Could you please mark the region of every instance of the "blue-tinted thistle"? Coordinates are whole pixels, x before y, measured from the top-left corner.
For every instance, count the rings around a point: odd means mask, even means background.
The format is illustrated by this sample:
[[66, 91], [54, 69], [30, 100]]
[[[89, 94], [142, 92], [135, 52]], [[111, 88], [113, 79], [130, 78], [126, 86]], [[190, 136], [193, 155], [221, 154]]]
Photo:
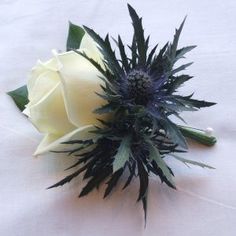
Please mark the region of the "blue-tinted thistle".
[[[129, 185], [133, 177], [139, 176], [140, 186], [138, 200], [142, 200], [144, 211], [146, 216], [149, 173], [152, 173], [160, 177], [161, 181], [165, 183], [170, 187], [175, 188], [172, 169], [164, 162], [165, 155], [187, 151], [185, 136], [212, 144], [214, 143], [213, 137], [203, 138], [204, 134], [195, 135], [194, 131], [175, 124], [171, 119], [172, 115], [182, 120], [180, 114], [184, 111], [194, 111], [200, 108], [214, 105], [214, 103], [193, 99], [192, 95], [182, 96], [177, 93], [178, 88], [193, 77], [180, 73], [192, 64], [190, 62], [175, 68], [175, 63], [196, 46], [190, 46], [177, 49], [179, 37], [184, 24], [185, 19], [175, 33], [173, 42], [165, 44], [156, 54], [157, 45], [149, 50], [149, 37], [145, 38], [141, 19], [132, 7], [128, 5], [129, 12], [133, 23], [134, 33], [132, 43], [128, 46], [129, 52], [119, 36], [116, 42], [120, 56], [116, 55], [111, 46], [108, 34], [104, 40], [92, 29], [83, 26], [87, 33], [94, 39], [103, 55], [104, 67], [83, 53], [78, 52], [92, 63], [101, 73], [105, 85], [101, 86], [104, 91], [99, 96], [106, 100], [108, 104], [98, 108], [94, 112], [100, 114], [111, 113], [113, 118], [108, 121], [101, 120], [102, 126], [95, 128], [94, 132], [98, 137], [94, 140], [74, 140], [67, 143], [81, 146], [64, 152], [77, 155], [78, 161], [71, 168], [79, 168], [75, 172], [51, 187], [63, 185], [83, 172], [85, 178], [90, 179], [79, 196], [84, 196], [108, 178], [104, 198], [110, 193], [125, 170], [128, 170], [128, 176], [124, 188]], [[185, 163], [211, 168], [210, 166], [174, 156], [176, 159]]]
[[[167, 44], [156, 54], [157, 45], [149, 51], [149, 37], [145, 38], [142, 23], [142, 18], [140, 18], [132, 7], [128, 5], [130, 15], [133, 22], [134, 34], [132, 43], [129, 47], [130, 51], [129, 55], [119, 35], [117, 42], [120, 54], [120, 59], [118, 59], [111, 46], [108, 34], [104, 40], [90, 28], [84, 27], [88, 34], [95, 40], [98, 45], [100, 50], [104, 57], [105, 70], [97, 63], [83, 54], [82, 55], [92, 62], [104, 76], [106, 86], [102, 87], [105, 93], [99, 95], [107, 100], [108, 104], [94, 111], [98, 113], [105, 113], [109, 112], [129, 117], [133, 116], [134, 124], [133, 122], [134, 129], [137, 121], [141, 117], [145, 117], [153, 128], [158, 132], [162, 130], [169, 139], [174, 143], [187, 150], [187, 144], [182, 132], [176, 124], [171, 121], [170, 117], [175, 116], [183, 121], [180, 115], [181, 111], [195, 111], [202, 107], [206, 107], [214, 105], [215, 103], [200, 101], [192, 98], [192, 94], [188, 96], [181, 96], [176, 93], [178, 88], [185, 82], [193, 77], [180, 73], [193, 63], [188, 63], [175, 68], [175, 64], [179, 59], [183, 58], [185, 54], [195, 48], [195, 46], [190, 46], [177, 49], [179, 37], [183, 27], [185, 19], [176, 31], [173, 42]], [[139, 128], [143, 130], [142, 123]], [[120, 115], [115, 117], [120, 119]], [[114, 123], [118, 122], [115, 118]], [[146, 121], [143, 125], [147, 125]]]

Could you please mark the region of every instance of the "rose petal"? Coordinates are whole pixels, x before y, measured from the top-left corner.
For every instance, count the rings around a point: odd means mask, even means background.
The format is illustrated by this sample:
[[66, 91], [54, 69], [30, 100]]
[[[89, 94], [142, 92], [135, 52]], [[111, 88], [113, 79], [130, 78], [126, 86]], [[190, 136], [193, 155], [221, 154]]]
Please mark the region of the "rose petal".
[[56, 72], [48, 70], [43, 73], [39, 75], [35, 81], [34, 85], [29, 91], [29, 98], [31, 105], [35, 104], [36, 103], [50, 92], [52, 88], [53, 88], [60, 82], [60, 78], [58, 72]]
[[90, 62], [80, 55], [74, 52], [70, 52], [62, 54], [58, 54], [58, 57], [63, 67], [60, 72], [66, 108], [70, 121], [77, 127], [86, 125], [91, 124], [98, 124], [97, 118], [105, 119], [105, 116], [100, 116], [93, 113], [95, 109], [106, 103], [104, 99], [100, 98], [95, 92], [102, 93], [102, 90], [100, 86], [103, 82], [99, 77], [101, 74]]
[[61, 84], [59, 81], [54, 88], [51, 89], [47, 95], [42, 98], [39, 102], [31, 106], [29, 106], [30, 119], [32, 123], [36, 126], [39, 131], [43, 133], [49, 133], [58, 135], [62, 135], [71, 131], [76, 128], [69, 122], [65, 108], [64, 101], [62, 95], [62, 91]]
[[[52, 80], [48, 75], [47, 79], [52, 82], [53, 81], [56, 83], [59, 82], [59, 79], [57, 71], [58, 71], [58, 66], [57, 62], [54, 57], [53, 59], [50, 60], [44, 63], [39, 60], [36, 65], [37, 66], [34, 66], [31, 72], [29, 80], [27, 85], [29, 93], [29, 100], [31, 100], [35, 93], [31, 92], [34, 88], [38, 80], [43, 78], [43, 74], [47, 74], [47, 72], [55, 73], [55, 74], [52, 78]], [[56, 76], [57, 74], [57, 78]]]
[[94, 127], [91, 125], [87, 125], [89, 126], [84, 126], [73, 131], [63, 136], [52, 134], [47, 134], [41, 142], [37, 148], [34, 154], [35, 156], [43, 154], [50, 151], [59, 151], [70, 150], [68, 149], [72, 147], [71, 146], [66, 144], [62, 144], [63, 142], [67, 142], [67, 141], [79, 139], [82, 140], [90, 139], [94, 137], [94, 134], [90, 133], [91, 130], [94, 130]]

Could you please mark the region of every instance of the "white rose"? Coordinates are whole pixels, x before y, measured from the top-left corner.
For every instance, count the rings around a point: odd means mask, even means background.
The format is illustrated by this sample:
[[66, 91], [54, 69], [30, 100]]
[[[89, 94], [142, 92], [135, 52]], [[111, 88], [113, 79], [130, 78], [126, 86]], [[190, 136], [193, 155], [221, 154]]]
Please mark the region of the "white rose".
[[[73, 139], [79, 138], [81, 139], [90, 137], [89, 131], [94, 128], [94, 124], [98, 124], [97, 116], [93, 112], [94, 109], [104, 104], [106, 102], [94, 93], [102, 91], [100, 85], [103, 81], [98, 77], [102, 74], [86, 59], [74, 51], [70, 51], [63, 53], [54, 53], [54, 57], [50, 60], [44, 63], [39, 61], [33, 69], [28, 83], [29, 101], [24, 112], [39, 131], [45, 135], [34, 155], [39, 155], [52, 150], [57, 150], [59, 146], [62, 147], [61, 143]], [[97, 61], [102, 65], [101, 55], [94, 42], [86, 33], [81, 42], [80, 51], [84, 51], [87, 55]]]

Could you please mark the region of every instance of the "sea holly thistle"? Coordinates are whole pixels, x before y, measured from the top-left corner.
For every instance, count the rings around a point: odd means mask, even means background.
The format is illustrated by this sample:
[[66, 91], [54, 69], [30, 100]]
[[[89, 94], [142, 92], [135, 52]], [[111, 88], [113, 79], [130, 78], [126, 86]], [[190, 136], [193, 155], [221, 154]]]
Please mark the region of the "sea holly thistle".
[[[184, 25], [185, 19], [175, 33], [173, 41], [164, 45], [157, 54], [157, 45], [149, 49], [149, 37], [145, 37], [141, 19], [132, 7], [128, 5], [129, 13], [132, 20], [134, 33], [131, 45], [125, 46], [120, 36], [115, 41], [119, 51], [119, 58], [112, 48], [108, 34], [103, 40], [94, 30], [84, 26], [85, 31], [90, 35], [97, 44], [103, 56], [103, 66], [83, 53], [76, 51], [88, 60], [101, 72], [103, 83], [102, 87], [103, 93], [96, 94], [108, 102], [103, 106], [97, 108], [94, 112], [98, 114], [111, 113], [112, 117], [109, 121], [100, 120], [101, 126], [94, 128], [95, 139], [85, 140], [74, 140], [67, 142], [68, 150], [62, 151], [79, 158], [71, 168], [76, 169], [73, 173], [51, 187], [56, 187], [69, 182], [74, 178], [83, 173], [84, 179], [89, 180], [79, 195], [84, 196], [105, 181], [107, 185], [104, 196], [105, 197], [111, 192], [124, 172], [128, 172], [126, 181], [123, 188], [127, 187], [135, 176], [139, 178], [140, 186], [137, 200], [142, 201], [146, 219], [148, 187], [149, 177], [151, 173], [160, 177], [161, 181], [172, 188], [176, 188], [173, 179], [174, 174], [163, 158], [167, 155], [171, 155], [186, 165], [191, 164], [203, 167], [212, 168], [208, 165], [185, 159], [176, 155], [187, 151], [187, 143], [185, 137], [189, 137], [208, 145], [213, 145], [216, 141], [214, 137], [207, 136], [200, 131], [175, 124], [172, 120], [173, 115], [183, 121], [180, 115], [182, 111], [195, 111], [200, 108], [214, 105], [215, 103], [193, 99], [193, 95], [182, 96], [178, 94], [178, 88], [193, 77], [186, 74], [181, 74], [192, 62], [176, 67], [176, 62], [183, 58], [187, 52], [191, 51], [196, 46], [189, 46], [178, 49], [179, 38]], [[81, 37], [78, 43], [74, 42], [75, 35], [84, 35], [83, 28], [71, 24], [72, 39], [67, 40], [68, 50], [79, 44]]]

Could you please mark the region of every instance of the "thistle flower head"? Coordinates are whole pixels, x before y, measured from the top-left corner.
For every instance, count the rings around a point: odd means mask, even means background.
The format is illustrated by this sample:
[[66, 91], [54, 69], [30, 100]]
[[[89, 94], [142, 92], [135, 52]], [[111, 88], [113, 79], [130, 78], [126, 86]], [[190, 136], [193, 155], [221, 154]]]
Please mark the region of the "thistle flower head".
[[125, 91], [120, 91], [124, 93], [124, 98], [126, 95], [127, 99], [133, 100], [133, 104], [141, 105], [145, 106], [148, 102], [153, 93], [152, 88], [152, 82], [151, 78], [149, 74], [142, 70], [138, 70], [134, 69], [128, 73], [125, 79], [125, 84], [126, 86]]

